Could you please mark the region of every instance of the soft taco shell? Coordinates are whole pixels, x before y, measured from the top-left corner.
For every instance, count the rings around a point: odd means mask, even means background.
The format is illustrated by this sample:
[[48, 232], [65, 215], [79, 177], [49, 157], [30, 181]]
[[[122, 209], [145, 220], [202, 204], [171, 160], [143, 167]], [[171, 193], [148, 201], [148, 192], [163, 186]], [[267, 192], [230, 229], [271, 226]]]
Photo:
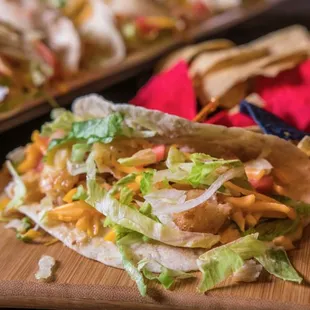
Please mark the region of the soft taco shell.
[[[77, 242], [75, 241], [81, 239], [81, 233], [76, 229], [66, 222], [51, 226], [39, 221], [41, 208], [39, 204], [28, 205], [22, 206], [18, 210], [30, 218], [52, 236], [60, 240], [65, 245], [83, 256], [97, 261], [109, 266], [119, 268], [123, 268], [121, 256], [115, 244], [109, 241], [105, 241], [103, 237], [95, 237], [90, 240], [82, 242]], [[189, 271], [198, 270], [196, 260], [202, 251], [198, 249], [177, 248], [156, 242], [152, 243], [142, 243], [131, 245], [131, 251], [133, 260], [137, 262], [144, 258], [157, 262], [168, 268], [187, 272]], [[160, 265], [153, 263], [148, 263], [148, 269], [153, 272], [160, 272]]]
[[267, 154], [265, 157], [274, 167], [275, 174], [279, 176], [278, 182], [284, 189], [290, 197], [310, 203], [310, 162], [306, 155], [291, 143], [272, 135], [266, 135], [254, 133], [240, 128], [229, 128], [215, 125], [194, 123], [179, 117], [152, 110], [147, 109], [126, 104], [120, 104], [116, 105], [97, 95], [90, 95], [79, 98], [73, 103], [73, 112], [79, 115], [89, 115], [95, 117], [104, 117], [114, 112], [120, 112], [124, 114], [126, 120], [133, 126], [138, 128], [143, 127], [156, 131], [157, 135], [152, 139], [161, 143], [174, 143], [187, 145], [199, 152], [203, 152], [219, 158], [234, 155], [244, 161], [255, 159], [263, 152]]
[[[262, 152], [267, 153], [265, 157], [273, 166], [277, 176], [281, 180], [280, 184], [284, 187], [290, 197], [310, 203], [310, 161], [307, 156], [292, 144], [273, 136], [258, 134], [238, 128], [227, 128], [222, 126], [194, 123], [179, 117], [126, 104], [115, 105], [96, 95], [89, 95], [76, 100], [73, 105], [74, 114], [86, 116], [104, 117], [114, 112], [120, 112], [124, 114], [126, 121], [136, 128], [144, 127], [156, 131], [157, 135], [152, 139], [159, 143], [178, 143], [193, 148], [198, 152], [204, 152], [217, 157], [224, 157], [236, 156], [245, 161], [257, 158]], [[96, 237], [87, 243], [78, 243], [74, 242], [77, 231], [69, 224], [62, 223], [56, 226], [49, 226], [39, 221], [40, 204], [20, 207], [20, 211], [31, 218], [50, 234], [62, 241], [65, 245], [84, 256], [113, 267], [122, 268], [121, 257], [116, 247], [113, 243], [106, 241], [101, 237]], [[152, 259], [169, 268], [186, 271], [197, 270], [196, 259], [201, 254], [201, 250], [189, 249], [173, 247], [156, 242], [150, 243], [136, 244], [132, 246], [133, 258], [137, 261], [143, 258]], [[157, 264], [149, 264], [149, 269], [155, 272], [159, 272], [161, 267]]]

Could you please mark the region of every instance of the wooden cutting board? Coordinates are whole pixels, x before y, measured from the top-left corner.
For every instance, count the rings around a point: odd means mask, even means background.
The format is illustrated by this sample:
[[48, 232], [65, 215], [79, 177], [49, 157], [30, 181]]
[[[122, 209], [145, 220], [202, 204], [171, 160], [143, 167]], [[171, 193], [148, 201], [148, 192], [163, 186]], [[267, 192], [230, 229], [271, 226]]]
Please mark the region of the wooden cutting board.
[[[174, 286], [172, 291], [163, 290], [155, 283], [151, 283], [148, 291], [149, 295], [143, 298], [139, 294], [134, 283], [124, 271], [105, 266], [99, 263], [85, 258], [65, 247], [59, 242], [50, 246], [26, 244], [16, 239], [14, 230], [5, 230], [1, 223], [0, 228], [1, 235], [0, 244], [0, 307], [51, 308], [64, 309], [68, 308], [93, 309], [210, 309], [230, 310], [239, 309], [291, 310], [310, 309], [310, 286], [306, 283], [310, 278], [310, 266], [309, 262], [310, 252], [310, 226], [297, 248], [291, 254], [292, 262], [305, 279], [305, 283], [300, 285], [277, 280], [264, 273], [260, 277], [259, 282], [247, 284], [231, 285], [226, 281], [226, 286], [215, 289], [205, 295], [197, 293], [195, 288], [199, 280], [189, 279]], [[36, 280], [34, 276], [37, 270], [37, 262], [43, 254], [51, 255], [60, 263], [56, 273], [56, 280], [51, 283], [42, 283]]]

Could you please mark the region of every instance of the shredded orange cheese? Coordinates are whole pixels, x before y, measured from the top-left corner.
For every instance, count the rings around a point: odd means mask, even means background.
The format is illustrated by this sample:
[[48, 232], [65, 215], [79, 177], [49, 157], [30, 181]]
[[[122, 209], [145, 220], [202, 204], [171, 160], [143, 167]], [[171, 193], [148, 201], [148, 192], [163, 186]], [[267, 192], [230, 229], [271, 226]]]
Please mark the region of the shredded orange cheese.
[[133, 173], [139, 173], [143, 172], [144, 169], [143, 168], [133, 167], [128, 167], [120, 164], [114, 159], [112, 159], [112, 163], [115, 168], [120, 171], [128, 174]]
[[28, 144], [25, 150], [25, 159], [18, 165], [17, 170], [19, 173], [23, 174], [30, 170], [31, 170], [37, 167], [38, 164], [42, 157], [42, 154], [39, 148], [36, 144], [32, 143], [33, 144]]
[[52, 220], [56, 220], [69, 223], [75, 222], [75, 227], [80, 230], [85, 232], [91, 237], [98, 235], [100, 230], [101, 223], [100, 221], [103, 215], [84, 201], [75, 201], [56, 208], [48, 212], [48, 218]]
[[250, 211], [254, 212], [258, 212], [271, 211], [280, 212], [285, 214], [291, 219], [295, 219], [296, 217], [296, 213], [294, 209], [287, 206], [279, 203], [263, 202], [256, 202], [250, 207]]
[[74, 19], [74, 23], [78, 26], [80, 26], [82, 25], [92, 16], [93, 12], [92, 6], [91, 6], [88, 2]]
[[32, 229], [29, 229], [24, 235], [23, 233], [23, 238], [28, 238], [32, 240], [34, 239], [42, 236], [42, 232]]
[[163, 16], [146, 16], [148, 17], [144, 17], [144, 21], [150, 26], [159, 27], [157, 28], [164, 29], [173, 29], [175, 26], [176, 25], [175, 20], [169, 17]]
[[251, 194], [246, 196], [240, 197], [228, 197], [227, 196], [226, 201], [232, 204], [237, 207], [243, 208], [244, 207], [250, 207], [255, 201], [255, 195]]
[[234, 212], [231, 217], [233, 221], [237, 224], [241, 231], [244, 232], [245, 230], [245, 219], [242, 212], [240, 211], [236, 211], [238, 212]]
[[10, 202], [10, 199], [8, 197], [4, 196], [5, 197], [1, 197], [0, 202], [0, 210], [4, 210], [9, 202]]
[[276, 200], [271, 198], [267, 196], [254, 191], [245, 189], [238, 186], [234, 184], [229, 181], [224, 183], [224, 186], [229, 189], [240, 193], [244, 195], [249, 195], [253, 194], [256, 198], [262, 200], [262, 201], [273, 202], [277, 202]]
[[63, 201], [69, 203], [71, 203], [73, 201], [73, 197], [76, 192], [77, 192], [77, 188], [75, 188], [71, 189], [63, 198]]
[[254, 227], [257, 223], [258, 222], [255, 217], [251, 214], [247, 214], [245, 217], [245, 221], [248, 227]]
[[104, 237], [104, 240], [107, 241], [109, 241], [115, 243], [116, 237], [115, 231], [113, 230], [109, 231]]
[[33, 143], [37, 145], [37, 146], [40, 150], [43, 155], [47, 153], [46, 152], [48, 147], [48, 140], [40, 136], [40, 134], [38, 130], [35, 130], [32, 134], [31, 139], [33, 142]]
[[56, 238], [53, 238], [53, 239], [43, 244], [46, 246], [49, 246], [58, 242], [60, 241]]

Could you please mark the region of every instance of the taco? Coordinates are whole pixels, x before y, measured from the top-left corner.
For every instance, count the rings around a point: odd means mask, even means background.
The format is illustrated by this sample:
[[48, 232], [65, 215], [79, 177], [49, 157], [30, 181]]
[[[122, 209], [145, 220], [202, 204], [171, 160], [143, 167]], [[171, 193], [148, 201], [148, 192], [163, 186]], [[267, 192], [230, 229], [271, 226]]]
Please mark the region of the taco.
[[193, 276], [190, 271], [200, 270], [202, 274], [199, 289], [203, 293], [232, 275], [239, 281], [254, 281], [263, 267], [270, 273], [282, 279], [301, 283], [302, 279], [291, 265], [284, 249], [292, 249], [308, 223], [310, 211], [310, 162], [307, 156], [292, 144], [273, 136], [259, 134], [241, 129], [194, 123], [178, 117], [125, 104], [115, 105], [94, 94], [77, 99], [73, 106], [73, 113], [59, 109], [53, 112], [53, 121], [44, 125], [41, 132], [33, 132], [32, 142], [25, 147], [24, 158], [10, 155], [11, 161], [6, 164], [13, 177], [2, 195], [2, 216], [8, 216], [17, 210], [31, 219], [46, 231], [80, 254], [108, 265], [125, 269], [136, 283], [142, 295], [146, 294], [145, 278], [161, 282], [165, 288], [169, 288], [174, 280]]

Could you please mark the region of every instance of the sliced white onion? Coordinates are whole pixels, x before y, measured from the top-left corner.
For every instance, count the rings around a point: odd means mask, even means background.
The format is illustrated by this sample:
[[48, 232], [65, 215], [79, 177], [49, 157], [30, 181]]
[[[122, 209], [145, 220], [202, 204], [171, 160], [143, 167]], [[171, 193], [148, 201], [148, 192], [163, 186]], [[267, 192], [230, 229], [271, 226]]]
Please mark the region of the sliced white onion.
[[259, 171], [264, 170], [268, 174], [270, 173], [273, 167], [266, 159], [262, 158], [257, 158], [259, 159], [252, 160], [244, 164], [246, 170], [247, 169], [254, 169]]
[[86, 165], [85, 163], [79, 164], [72, 163], [72, 162], [68, 160], [67, 163], [67, 169], [70, 175], [74, 176], [86, 173], [87, 171]]
[[170, 181], [180, 181], [184, 179], [188, 176], [188, 172], [180, 170], [179, 170], [175, 172], [171, 172], [171, 171], [167, 169], [165, 170], [161, 170], [156, 172], [153, 179], [153, 183], [157, 183], [165, 180], [166, 179]]
[[219, 176], [217, 180], [201, 195], [199, 197], [187, 201], [182, 204], [174, 205], [170, 205], [167, 209], [167, 207], [163, 205], [157, 208], [156, 209], [156, 213], [165, 213], [167, 214], [183, 212], [191, 209], [203, 203], [212, 197], [221, 186], [226, 182], [234, 178], [243, 176], [244, 175], [244, 171], [243, 167], [237, 167], [239, 168], [234, 168], [229, 170], [223, 174]]
[[145, 196], [144, 195], [145, 202], [146, 201], [151, 204], [153, 213], [156, 214], [158, 209], [170, 208], [171, 207], [184, 203], [186, 199], [186, 191], [182, 190], [172, 189], [161, 189], [163, 190], [158, 190], [151, 193]]

